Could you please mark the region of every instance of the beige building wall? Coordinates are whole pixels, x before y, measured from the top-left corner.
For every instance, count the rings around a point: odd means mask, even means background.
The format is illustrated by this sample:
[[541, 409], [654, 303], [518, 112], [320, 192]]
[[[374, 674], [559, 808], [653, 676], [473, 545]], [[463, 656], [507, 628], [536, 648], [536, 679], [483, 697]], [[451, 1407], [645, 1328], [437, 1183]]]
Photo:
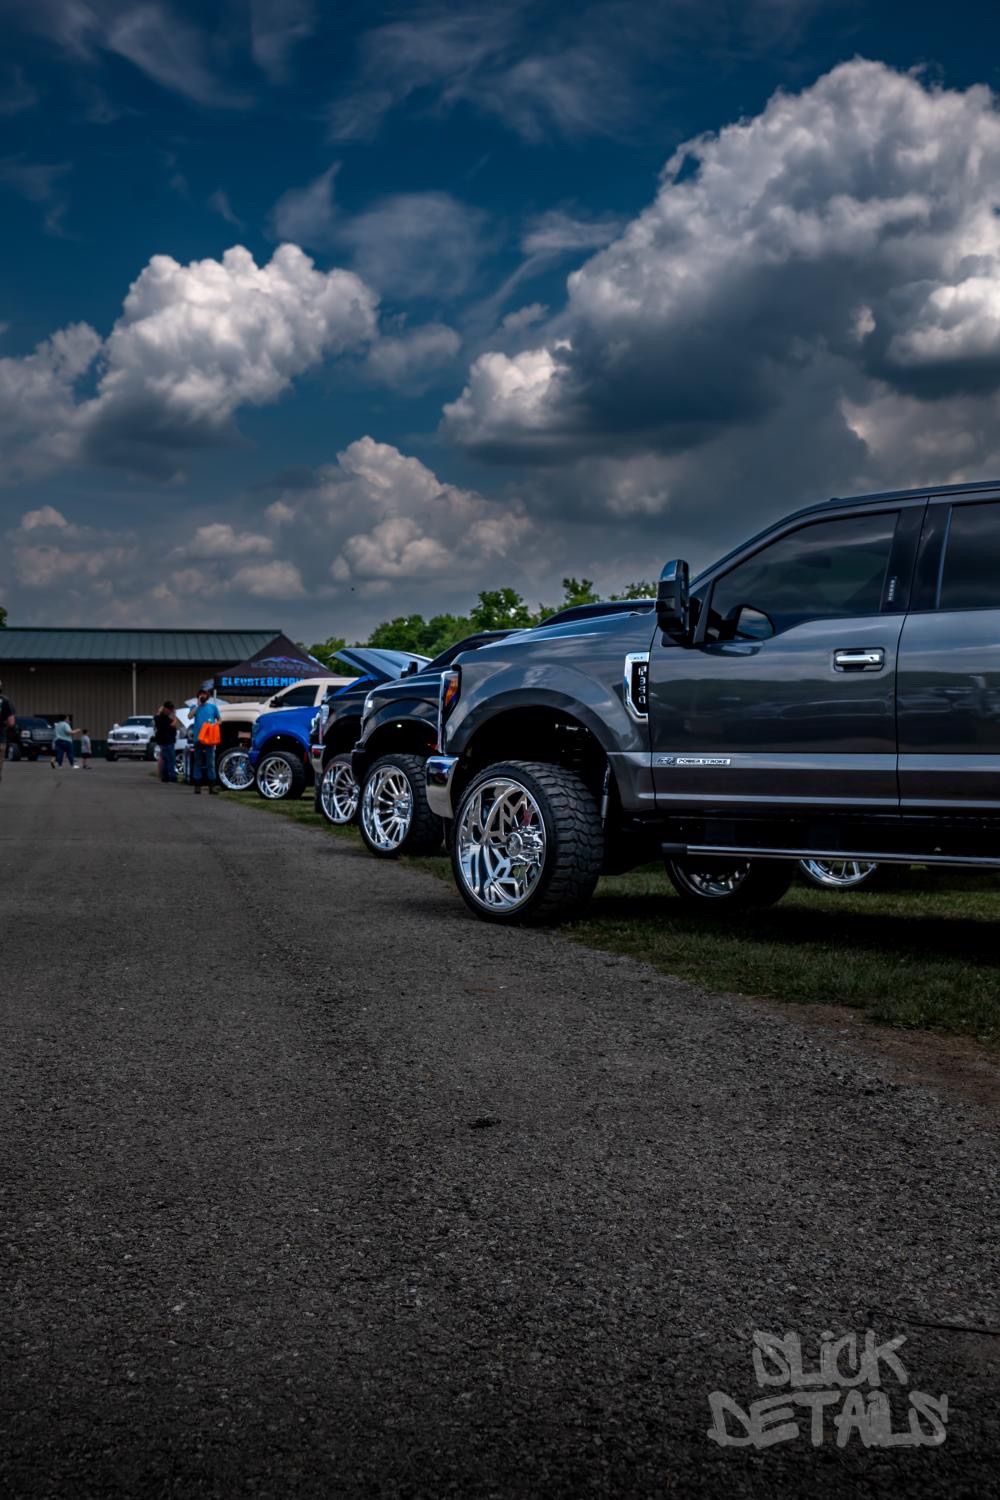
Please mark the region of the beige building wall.
[[135, 674], [135, 705], [133, 710], [133, 672], [130, 664], [85, 662], [77, 664], [60, 662], [29, 665], [7, 663], [0, 665], [4, 695], [13, 701], [18, 714], [50, 716], [67, 712], [74, 727], [88, 730], [93, 741], [102, 743], [112, 725], [132, 713], [153, 714], [166, 697], [179, 705], [194, 694], [202, 681], [216, 675], [232, 663], [136, 665]]

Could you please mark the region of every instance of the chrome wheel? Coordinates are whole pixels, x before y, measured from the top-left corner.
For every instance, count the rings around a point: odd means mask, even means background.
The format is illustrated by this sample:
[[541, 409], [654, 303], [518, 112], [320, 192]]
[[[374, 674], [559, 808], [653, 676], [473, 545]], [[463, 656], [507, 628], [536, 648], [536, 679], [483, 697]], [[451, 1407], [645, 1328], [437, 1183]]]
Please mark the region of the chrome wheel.
[[877, 863], [869, 861], [808, 859], [800, 861], [800, 868], [810, 881], [823, 889], [844, 890], [853, 889], [867, 882], [878, 868]]
[[323, 813], [331, 824], [342, 825], [352, 822], [357, 812], [360, 790], [349, 761], [334, 760], [323, 771], [320, 788], [320, 800]]
[[289, 796], [292, 788], [293, 772], [289, 763], [282, 755], [266, 756], [258, 768], [256, 779], [258, 789], [264, 798], [270, 800], [283, 800]]
[[413, 792], [408, 778], [400, 768], [391, 765], [375, 768], [365, 784], [362, 798], [361, 819], [366, 836], [374, 848], [382, 852], [390, 852], [399, 848], [407, 837], [413, 813]]
[[218, 779], [226, 790], [237, 792], [246, 790], [254, 784], [254, 774], [249, 762], [249, 754], [245, 749], [231, 748], [222, 755], [218, 762], [217, 771]]
[[511, 779], [500, 778], [479, 784], [465, 803], [455, 835], [456, 867], [469, 894], [478, 905], [490, 911], [513, 911], [529, 900], [544, 870], [547, 844], [544, 821], [540, 807], [526, 787]]
[[672, 865], [675, 879], [693, 895], [705, 900], [723, 900], [732, 898], [743, 885], [750, 872], [749, 862], [738, 863], [728, 867], [718, 866], [714, 868], [708, 866], [700, 869], [675, 860]]

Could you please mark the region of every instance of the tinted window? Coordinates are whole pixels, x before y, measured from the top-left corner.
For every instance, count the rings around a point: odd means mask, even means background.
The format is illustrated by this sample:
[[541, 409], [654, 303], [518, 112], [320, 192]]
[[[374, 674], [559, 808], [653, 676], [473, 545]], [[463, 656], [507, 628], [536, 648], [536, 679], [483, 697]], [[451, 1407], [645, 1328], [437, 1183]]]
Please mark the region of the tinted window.
[[315, 683], [307, 686], [293, 688], [279, 695], [279, 706], [283, 707], [302, 706], [310, 706], [314, 703], [316, 695], [316, 688]]
[[879, 613], [898, 512], [884, 512], [811, 523], [779, 539], [736, 566], [716, 582], [712, 595], [709, 636], [723, 639], [732, 635], [740, 607], [768, 615], [777, 633], [810, 619], [855, 617]]
[[946, 543], [940, 601], [940, 608], [953, 610], [1000, 607], [1000, 502], [957, 506], [953, 508]]

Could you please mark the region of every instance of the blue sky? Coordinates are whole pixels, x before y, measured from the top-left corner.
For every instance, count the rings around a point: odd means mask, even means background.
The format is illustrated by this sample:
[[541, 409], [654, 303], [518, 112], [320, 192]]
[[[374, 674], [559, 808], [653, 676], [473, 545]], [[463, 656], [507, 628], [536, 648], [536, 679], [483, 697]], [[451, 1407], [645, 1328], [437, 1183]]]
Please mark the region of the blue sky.
[[0, 56], [0, 595], [13, 623], [281, 624], [301, 637], [362, 633], [389, 614], [465, 607], [479, 588], [510, 582], [533, 600], [555, 598], [563, 573], [587, 574], [608, 591], [682, 552], [697, 565], [794, 504], [833, 492], [994, 475], [1000, 366], [1000, 122], [996, 110], [998, 21], [980, 7], [871, 5], [855, 0], [596, 0], [591, 5], [323, 4], [318, 0], [239, 0], [191, 5], [113, 0], [0, 0], [5, 45]]

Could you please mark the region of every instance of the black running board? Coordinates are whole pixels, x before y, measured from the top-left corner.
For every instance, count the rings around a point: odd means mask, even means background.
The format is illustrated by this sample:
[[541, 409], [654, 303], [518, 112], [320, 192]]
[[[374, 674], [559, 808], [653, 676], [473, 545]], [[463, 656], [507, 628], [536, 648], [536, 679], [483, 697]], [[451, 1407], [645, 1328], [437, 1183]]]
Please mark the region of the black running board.
[[665, 842], [660, 845], [663, 856], [673, 859], [697, 857], [785, 860], [856, 861], [883, 864], [925, 865], [942, 867], [1000, 869], [1000, 857], [934, 854], [912, 852], [859, 850], [847, 849], [821, 850], [814, 848], [761, 848], [749, 846], [694, 844]]

